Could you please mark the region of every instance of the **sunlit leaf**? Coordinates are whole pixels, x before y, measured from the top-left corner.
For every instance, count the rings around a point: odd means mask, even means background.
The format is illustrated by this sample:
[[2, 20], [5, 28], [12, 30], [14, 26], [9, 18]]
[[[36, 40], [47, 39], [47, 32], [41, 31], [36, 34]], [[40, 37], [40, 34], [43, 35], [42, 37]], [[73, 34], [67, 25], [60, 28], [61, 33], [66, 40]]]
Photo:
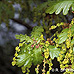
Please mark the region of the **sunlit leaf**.
[[18, 60], [17, 58], [17, 64], [15, 64], [19, 66], [17, 67], [20, 67], [29, 63], [30, 61], [31, 63], [31, 55], [27, 53], [22, 54], [17, 56]]
[[33, 58], [33, 62], [36, 66], [36, 64], [40, 64], [42, 62], [43, 58], [41, 48], [40, 47], [38, 48], [34, 48], [33, 53], [34, 53], [33, 57], [34, 59]]
[[59, 14], [63, 9], [63, 15], [66, 15], [68, 12], [71, 6], [72, 6], [72, 10], [73, 8], [72, 3], [73, 5], [74, 1], [72, 0], [67, 0], [69, 1], [63, 0], [64, 1], [59, 0], [61, 1], [55, 1], [57, 2], [53, 1], [51, 6], [50, 3], [49, 5], [50, 7], [47, 8], [46, 13], [53, 14], [55, 11], [55, 14]]
[[58, 43], [60, 44], [64, 42], [67, 38], [68, 30], [70, 29], [67, 28], [63, 30], [62, 31], [61, 33], [57, 35], [58, 37]]
[[51, 46], [50, 44], [49, 49], [49, 54], [52, 59], [54, 59], [54, 58], [59, 56], [60, 50], [61, 49], [54, 47], [56, 46]]
[[67, 36], [63, 36], [57, 39], [60, 39], [58, 40], [58, 44], [60, 44], [64, 42], [67, 38]]

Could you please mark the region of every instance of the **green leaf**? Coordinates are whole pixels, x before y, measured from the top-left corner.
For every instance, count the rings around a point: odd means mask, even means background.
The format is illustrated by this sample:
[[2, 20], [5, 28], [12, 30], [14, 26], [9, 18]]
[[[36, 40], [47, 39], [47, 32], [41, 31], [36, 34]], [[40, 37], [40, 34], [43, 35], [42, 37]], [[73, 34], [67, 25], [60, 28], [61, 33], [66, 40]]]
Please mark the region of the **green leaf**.
[[63, 7], [63, 1], [62, 3], [58, 3], [60, 4], [56, 11], [55, 10], [55, 14], [58, 14], [62, 11]]
[[26, 43], [19, 49], [22, 50], [18, 53], [19, 55], [24, 53], [28, 51], [27, 48], [28, 45]]
[[25, 63], [24, 65], [25, 69], [27, 67], [31, 67], [32, 63], [31, 60], [33, 59], [29, 58]]
[[69, 1], [63, 0], [64, 1], [59, 0], [61, 1], [55, 1], [57, 2], [53, 1], [52, 4], [53, 5], [49, 4], [50, 7], [47, 8], [46, 13], [53, 14], [55, 11], [55, 14], [59, 14], [63, 9], [63, 15], [66, 15], [68, 12], [71, 6], [74, 2], [73, 0], [67, 0]]
[[23, 54], [21, 54], [17, 56], [17, 61], [16, 66], [17, 64], [19, 68], [20, 67], [24, 65], [29, 64], [29, 62], [33, 61], [31, 59], [31, 54], [25, 53]]
[[33, 42], [33, 38], [39, 42], [40, 37], [42, 33], [44, 30], [42, 26], [37, 26], [35, 27], [34, 27], [32, 32], [31, 33], [31, 37], [30, 37], [25, 34], [26, 35], [19, 34], [21, 35], [15, 35], [16, 39], [20, 39], [20, 42], [24, 41], [24, 40], [29, 43], [30, 41], [33, 45], [34, 40]]
[[74, 11], [74, 3], [72, 6], [72, 11]]
[[[55, 12], [55, 11], [58, 7], [60, 4], [61, 3], [57, 3], [57, 6], [56, 3], [50, 7], [46, 10], [46, 14], [47, 13], [51, 14]], [[56, 6], [55, 7], [55, 5], [56, 5]]]
[[68, 30], [70, 29], [66, 29], [62, 30], [62, 31], [58, 36], [58, 43], [60, 44], [64, 42], [67, 38]]
[[16, 35], [16, 39], [20, 39], [20, 42], [25, 41], [23, 45], [23, 46], [20, 47], [20, 52], [18, 52], [17, 60], [16, 61], [16, 66], [17, 64], [19, 68], [20, 67], [23, 66], [24, 68], [29, 67], [32, 65], [33, 62], [35, 66], [36, 65], [42, 63], [43, 58], [41, 48], [39, 47], [40, 48], [32, 47], [31, 46], [33, 43], [34, 45], [33, 37], [35, 40], [35, 36], [38, 40], [37, 43], [41, 42], [40, 41], [40, 39], [39, 39], [41, 34], [43, 33], [40, 33], [44, 31], [42, 26], [38, 27], [40, 26], [37, 26], [33, 28], [33, 30], [31, 34], [33, 36], [30, 37], [25, 34], [26, 35], [19, 34], [21, 35]]
[[42, 63], [43, 58], [41, 48], [40, 47], [38, 48], [34, 48], [33, 53], [34, 53], [33, 56], [33, 62], [35, 65], [38, 64]]
[[66, 28], [61, 31], [63, 32], [68, 32], [69, 30], [70, 29]]
[[32, 32], [31, 33], [31, 38], [33, 38], [38, 41], [39, 40], [41, 35], [44, 30], [42, 26], [37, 26], [35, 27], [34, 27]]
[[25, 34], [26, 35], [19, 34], [21, 35], [15, 35], [16, 39], [20, 39], [20, 43], [21, 42], [25, 40], [28, 42], [34, 43], [33, 42], [33, 41], [30, 37]]
[[62, 32], [64, 33], [61, 33], [57, 36], [60, 37], [67, 36], [67, 32]]
[[54, 59], [54, 58], [59, 56], [60, 50], [60, 49], [55, 46], [50, 45], [49, 48], [49, 53], [51, 58]]
[[57, 39], [60, 39], [58, 40], [58, 44], [60, 44], [64, 42], [67, 38], [66, 34], [65, 36], [63, 36]]
[[22, 34], [18, 35], [15, 35], [16, 39], [20, 39], [20, 43], [21, 42], [25, 40], [25, 36], [27, 35], [23, 35]]
[[71, 41], [71, 44], [74, 44], [74, 37]]
[[66, 0], [65, 3], [63, 4], [65, 4], [63, 9], [63, 13], [65, 16], [68, 12], [73, 2], [71, 1], [67, 1], [67, 2], [66, 4]]
[[[40, 46], [39, 48], [35, 48], [30, 51], [29, 52], [27, 47], [23, 47], [25, 48], [21, 48], [21, 50], [25, 50], [21, 53], [19, 52], [18, 56], [17, 57], [17, 61], [16, 65], [18, 65], [18, 67], [24, 66], [25, 68], [32, 65], [33, 62], [35, 64], [33, 65], [41, 64], [43, 59], [42, 52]], [[23, 52], [25, 51], [26, 49], [26, 52]]]
[[74, 29], [74, 25], [72, 25], [71, 30], [73, 33]]

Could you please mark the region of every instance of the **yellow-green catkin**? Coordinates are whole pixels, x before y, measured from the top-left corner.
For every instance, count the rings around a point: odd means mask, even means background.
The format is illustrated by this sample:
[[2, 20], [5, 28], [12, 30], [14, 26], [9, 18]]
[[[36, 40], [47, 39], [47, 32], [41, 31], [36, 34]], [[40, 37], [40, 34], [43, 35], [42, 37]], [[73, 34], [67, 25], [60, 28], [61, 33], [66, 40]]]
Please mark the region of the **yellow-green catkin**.
[[38, 64], [36, 69], [35, 67], [36, 74], [40, 73], [39, 72], [39, 67], [40, 65]]
[[46, 60], [49, 56], [49, 49], [47, 48], [48, 49], [44, 49], [44, 56]]
[[43, 63], [44, 61], [43, 65], [42, 74], [45, 74], [45, 66], [46, 62], [44, 57]]

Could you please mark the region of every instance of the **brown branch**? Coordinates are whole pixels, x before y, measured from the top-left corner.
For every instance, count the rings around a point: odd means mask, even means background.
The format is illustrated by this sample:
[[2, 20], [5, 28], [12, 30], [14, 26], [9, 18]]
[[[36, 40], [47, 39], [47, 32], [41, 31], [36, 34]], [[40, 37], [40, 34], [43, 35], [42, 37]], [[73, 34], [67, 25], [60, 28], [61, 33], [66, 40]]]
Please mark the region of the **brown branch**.
[[18, 19], [13, 19], [15, 18], [11, 19], [12, 20], [15, 22], [16, 22], [26, 27], [30, 30], [34, 29], [33, 28], [33, 27], [26, 23], [25, 23], [22, 21]]

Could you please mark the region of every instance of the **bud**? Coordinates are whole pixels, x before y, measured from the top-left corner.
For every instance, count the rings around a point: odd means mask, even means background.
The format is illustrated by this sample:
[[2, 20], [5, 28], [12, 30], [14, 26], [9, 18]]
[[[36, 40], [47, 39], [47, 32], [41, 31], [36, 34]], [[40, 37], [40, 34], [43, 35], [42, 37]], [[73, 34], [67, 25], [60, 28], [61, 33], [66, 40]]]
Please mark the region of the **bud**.
[[36, 43], [38, 42], [36, 41], [35, 41]]
[[39, 45], [36, 45], [36, 48], [39, 48]]
[[31, 47], [34, 47], [34, 45], [31, 45]]

